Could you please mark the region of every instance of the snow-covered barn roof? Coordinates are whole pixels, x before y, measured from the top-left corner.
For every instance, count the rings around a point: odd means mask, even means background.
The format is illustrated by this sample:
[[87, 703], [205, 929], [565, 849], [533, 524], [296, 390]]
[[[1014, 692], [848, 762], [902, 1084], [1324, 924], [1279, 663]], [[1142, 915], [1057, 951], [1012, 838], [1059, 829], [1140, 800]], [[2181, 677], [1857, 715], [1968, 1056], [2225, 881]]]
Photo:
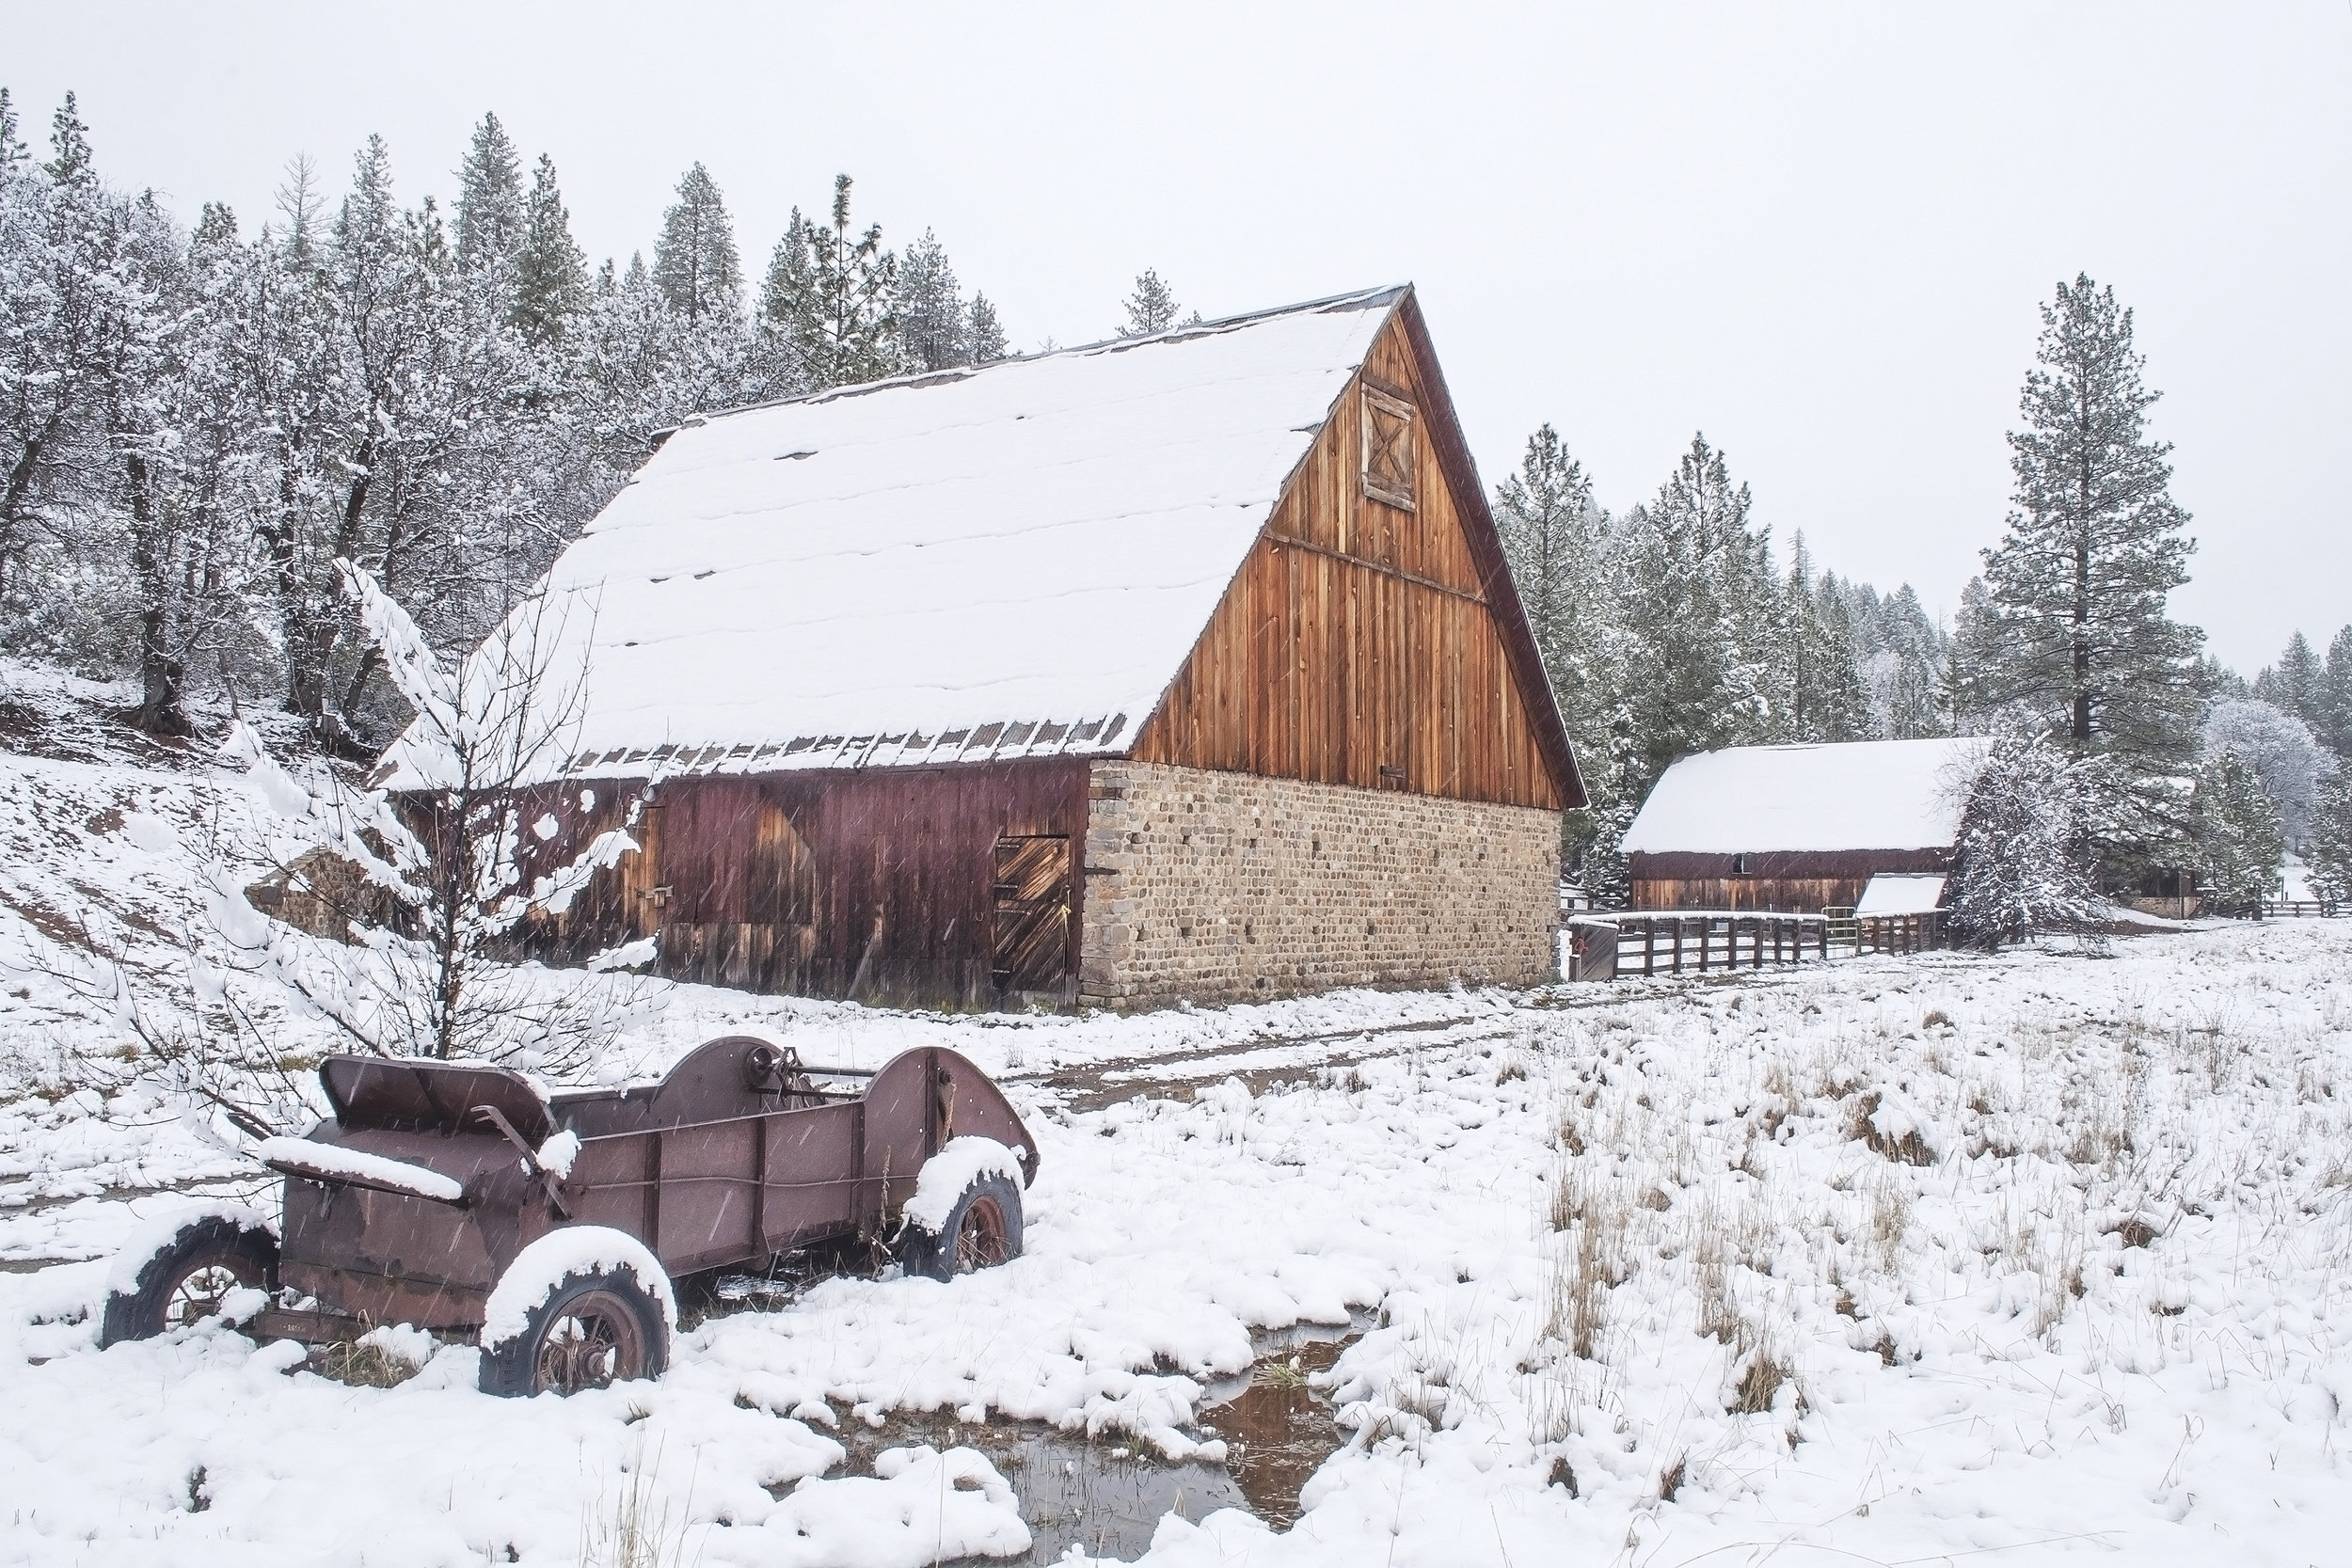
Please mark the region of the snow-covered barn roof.
[[[1406, 290], [1391, 287], [1126, 341], [859, 386], [696, 420], [676, 431], [552, 566], [548, 620], [557, 646], [547, 685], [579, 692], [567, 765], [542, 770], [583, 777], [909, 764], [1125, 751], [1184, 662], [1298, 464]], [[394, 748], [387, 773], [395, 788], [424, 782]]]
[[1647, 797], [1621, 843], [1628, 853], [1753, 853], [1944, 848], [1956, 844], [1966, 788], [1981, 765], [1988, 741], [1966, 737], [1736, 748], [1682, 757], [1669, 768]]

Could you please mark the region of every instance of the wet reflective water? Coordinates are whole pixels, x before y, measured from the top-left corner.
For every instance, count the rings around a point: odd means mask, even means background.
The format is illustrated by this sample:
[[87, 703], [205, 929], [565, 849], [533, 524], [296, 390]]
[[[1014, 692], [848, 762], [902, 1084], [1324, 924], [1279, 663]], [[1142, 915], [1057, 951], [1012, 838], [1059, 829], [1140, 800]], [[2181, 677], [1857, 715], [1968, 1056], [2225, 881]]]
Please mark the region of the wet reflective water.
[[1094, 1556], [1132, 1559], [1144, 1553], [1162, 1517], [1169, 1512], [1195, 1522], [1220, 1509], [1239, 1507], [1279, 1529], [1296, 1521], [1300, 1487], [1348, 1435], [1333, 1421], [1331, 1406], [1308, 1382], [1313, 1372], [1328, 1369], [1355, 1335], [1335, 1338], [1321, 1335], [1292, 1334], [1276, 1340], [1246, 1377], [1215, 1386], [1200, 1418], [1200, 1436], [1220, 1436], [1228, 1443], [1227, 1464], [1168, 1463], [1144, 1445], [1119, 1433], [1092, 1438], [1031, 1422], [959, 1423], [943, 1415], [893, 1418], [879, 1429], [847, 1421], [836, 1434], [851, 1450], [837, 1474], [870, 1474], [876, 1453], [913, 1443], [972, 1447], [986, 1454], [1015, 1490], [1033, 1538], [1026, 1556], [996, 1562], [1052, 1564], [1074, 1543]]

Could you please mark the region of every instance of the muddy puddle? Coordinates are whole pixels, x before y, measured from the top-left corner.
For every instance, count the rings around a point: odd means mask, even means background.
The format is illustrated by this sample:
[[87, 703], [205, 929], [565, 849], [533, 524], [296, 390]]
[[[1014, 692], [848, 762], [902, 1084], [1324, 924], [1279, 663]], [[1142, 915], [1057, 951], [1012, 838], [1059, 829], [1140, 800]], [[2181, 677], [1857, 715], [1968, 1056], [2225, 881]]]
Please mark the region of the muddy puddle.
[[1033, 1541], [1026, 1556], [991, 1561], [1013, 1564], [1053, 1564], [1074, 1544], [1091, 1555], [1133, 1560], [1146, 1551], [1161, 1518], [1171, 1512], [1195, 1522], [1222, 1508], [1242, 1508], [1280, 1530], [1298, 1518], [1300, 1488], [1349, 1434], [1336, 1424], [1329, 1401], [1310, 1386], [1311, 1374], [1328, 1369], [1359, 1333], [1311, 1329], [1267, 1338], [1248, 1375], [1212, 1385], [1197, 1428], [1198, 1435], [1223, 1437], [1229, 1449], [1226, 1464], [1166, 1462], [1146, 1445], [1119, 1433], [1093, 1437], [1028, 1422], [960, 1423], [944, 1415], [895, 1416], [878, 1429], [848, 1421], [834, 1433], [850, 1450], [836, 1474], [870, 1474], [878, 1452], [915, 1443], [970, 1447], [984, 1453], [1015, 1490]]

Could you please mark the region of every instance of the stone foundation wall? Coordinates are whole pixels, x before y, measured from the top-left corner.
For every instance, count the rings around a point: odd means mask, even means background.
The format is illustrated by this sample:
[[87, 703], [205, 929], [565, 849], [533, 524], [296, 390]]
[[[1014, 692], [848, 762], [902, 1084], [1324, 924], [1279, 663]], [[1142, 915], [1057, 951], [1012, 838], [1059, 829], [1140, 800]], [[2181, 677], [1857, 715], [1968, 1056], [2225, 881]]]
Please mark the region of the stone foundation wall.
[[1537, 984], [1556, 977], [1558, 812], [1116, 760], [1093, 765], [1083, 876], [1081, 1004], [1119, 1007], [1262, 999], [1358, 985], [1406, 987], [1468, 983]]

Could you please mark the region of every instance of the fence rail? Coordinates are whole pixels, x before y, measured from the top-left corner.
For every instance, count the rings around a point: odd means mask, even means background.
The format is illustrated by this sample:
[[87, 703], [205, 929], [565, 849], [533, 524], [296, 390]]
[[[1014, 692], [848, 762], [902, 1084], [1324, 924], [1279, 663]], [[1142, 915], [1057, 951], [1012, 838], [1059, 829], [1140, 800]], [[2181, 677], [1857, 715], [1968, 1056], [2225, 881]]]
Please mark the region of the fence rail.
[[1828, 923], [1815, 914], [1703, 912], [1618, 913], [1607, 918], [1617, 929], [1615, 974], [1652, 975], [1792, 964], [1809, 958], [1826, 959], [1829, 955]]
[[2264, 902], [2261, 907], [2263, 918], [2296, 917], [2322, 917], [2330, 918], [2352, 914], [2352, 903], [2337, 900], [2279, 900]]

